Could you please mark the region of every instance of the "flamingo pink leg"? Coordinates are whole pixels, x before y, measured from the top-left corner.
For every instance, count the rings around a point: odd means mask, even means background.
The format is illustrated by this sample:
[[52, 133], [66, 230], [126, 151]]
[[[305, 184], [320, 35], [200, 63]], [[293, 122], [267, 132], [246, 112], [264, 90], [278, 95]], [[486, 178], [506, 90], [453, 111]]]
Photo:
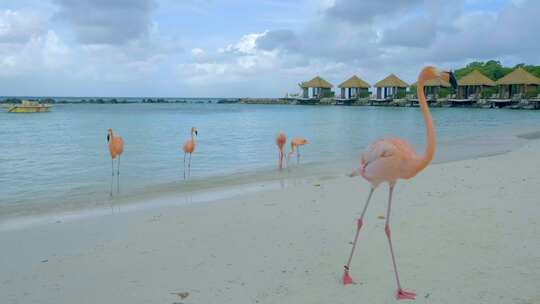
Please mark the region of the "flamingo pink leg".
[[121, 155], [118, 155], [118, 162], [117, 166], [118, 164], [117, 175], [117, 194], [119, 194], [119, 184], [120, 186], [119, 182], [120, 183], [119, 179], [120, 171], [119, 173], [120, 165], [120, 161]]
[[347, 285], [353, 283], [353, 281], [349, 274], [350, 267], [356, 246], [360, 230], [363, 224], [363, 219], [371, 198], [375, 188], [371, 188], [371, 189], [364, 207], [360, 217], [357, 221], [357, 228], [352, 247], [350, 255], [346, 265], [344, 267], [344, 272], [342, 277], [342, 281], [344, 285]]
[[184, 154], [184, 181], [186, 178], [186, 151]]
[[111, 159], [111, 163], [112, 173], [111, 180], [110, 195], [112, 198], [113, 193], [113, 189], [114, 173], [114, 161], [115, 160]]
[[188, 168], [188, 178], [190, 178], [191, 172], [191, 159], [192, 153], [189, 153], [189, 157]]
[[389, 199], [386, 219], [385, 228], [385, 233], [387, 237], [389, 244], [390, 251], [397, 284], [396, 299], [398, 300], [407, 299], [414, 300], [416, 296], [415, 292], [410, 292], [403, 289], [401, 287], [394, 253], [391, 238], [391, 232], [389, 224], [390, 220], [391, 205], [392, 201], [392, 196], [395, 183], [391, 183], [389, 190]]

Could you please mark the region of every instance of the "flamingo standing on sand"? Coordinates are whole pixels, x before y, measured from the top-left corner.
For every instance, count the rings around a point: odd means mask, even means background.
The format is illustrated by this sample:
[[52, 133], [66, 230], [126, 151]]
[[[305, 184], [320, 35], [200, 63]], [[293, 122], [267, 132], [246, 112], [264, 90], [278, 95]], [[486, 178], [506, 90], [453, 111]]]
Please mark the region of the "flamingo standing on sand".
[[297, 158], [297, 163], [301, 162], [300, 161], [300, 151], [299, 147], [304, 145], [308, 143], [308, 141], [304, 138], [300, 137], [296, 137], [291, 140], [291, 151], [288, 153], [287, 162], [289, 162], [291, 158], [291, 156], [296, 150]]
[[277, 134], [276, 139], [276, 144], [278, 147], [279, 155], [278, 168], [281, 170], [283, 166], [284, 150], [284, 146], [286, 142], [286, 137], [285, 133], [281, 132]]
[[196, 128], [192, 126], [191, 131], [191, 138], [186, 141], [185, 142], [182, 149], [183, 149], [184, 153], [184, 179], [186, 179], [186, 154], [190, 153], [189, 154], [188, 173], [188, 177], [190, 176], [191, 160], [192, 153], [195, 151], [195, 147], [196, 145], [195, 140], [195, 136], [197, 136], [198, 132]]
[[111, 128], [109, 128], [107, 137], [108, 147], [111, 157], [111, 166], [112, 170], [111, 183], [110, 196], [112, 196], [112, 192], [114, 175], [114, 159], [118, 156], [117, 179], [117, 193], [119, 193], [119, 179], [120, 157], [123, 152], [124, 148], [124, 144], [123, 139], [119, 136], [115, 136]]
[[360, 175], [371, 184], [371, 189], [360, 217], [357, 221], [357, 228], [350, 255], [344, 270], [342, 280], [345, 285], [352, 283], [353, 281], [349, 274], [350, 266], [361, 228], [363, 224], [363, 219], [374, 190], [382, 183], [389, 183], [389, 195], [385, 226], [385, 233], [388, 240], [397, 286], [396, 299], [415, 299], [416, 293], [402, 289], [400, 282], [391, 239], [391, 232], [389, 224], [393, 190], [398, 179], [410, 179], [425, 168], [432, 160], [435, 150], [435, 132], [432, 119], [424, 93], [424, 86], [425, 82], [432, 79], [441, 78], [451, 83], [454, 90], [457, 85], [454, 75], [450, 72], [439, 72], [433, 67], [426, 67], [420, 73], [417, 84], [417, 93], [427, 133], [427, 145], [423, 156], [416, 155], [410, 144], [401, 139], [395, 138], [381, 139], [371, 144], [362, 156], [360, 168], [354, 171], [350, 176]]

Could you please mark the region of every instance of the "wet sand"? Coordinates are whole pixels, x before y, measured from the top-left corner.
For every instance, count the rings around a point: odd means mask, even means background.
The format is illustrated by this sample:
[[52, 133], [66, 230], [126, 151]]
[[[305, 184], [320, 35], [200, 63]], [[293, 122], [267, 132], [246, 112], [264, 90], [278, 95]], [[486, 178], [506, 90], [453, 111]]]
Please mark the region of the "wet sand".
[[[358, 217], [369, 189], [362, 179], [321, 175], [285, 181], [284, 187], [230, 197], [207, 203], [163, 207], [126, 212], [121, 209], [107, 215], [29, 226], [21, 229], [0, 231], [2, 250], [0, 262], [0, 303], [315, 303], [394, 303], [395, 284], [387, 242], [383, 231], [387, 194], [387, 187], [383, 186], [375, 193], [362, 230], [351, 273], [357, 284], [344, 286], [339, 282], [355, 229], [354, 220]], [[502, 155], [432, 165], [412, 180], [398, 183], [392, 213], [392, 231], [402, 283], [405, 288], [417, 291], [417, 303], [540, 303], [540, 248], [538, 224], [540, 185], [540, 141], [531, 141], [521, 148]], [[183, 299], [175, 293], [190, 293]]]

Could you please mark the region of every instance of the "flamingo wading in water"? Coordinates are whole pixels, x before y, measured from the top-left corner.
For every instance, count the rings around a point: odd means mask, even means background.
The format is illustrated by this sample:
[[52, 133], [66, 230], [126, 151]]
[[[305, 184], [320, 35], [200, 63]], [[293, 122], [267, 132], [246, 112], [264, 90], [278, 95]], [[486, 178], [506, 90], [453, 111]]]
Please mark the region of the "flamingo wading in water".
[[186, 154], [189, 154], [188, 171], [188, 177], [190, 176], [191, 160], [192, 153], [195, 151], [196, 144], [195, 141], [195, 136], [197, 136], [198, 132], [196, 128], [192, 126], [191, 131], [191, 138], [186, 141], [185, 142], [182, 148], [184, 152], [184, 179], [186, 179]]
[[276, 144], [278, 147], [279, 156], [278, 167], [281, 170], [283, 166], [284, 150], [284, 146], [286, 143], [286, 135], [282, 132], [280, 132], [276, 137]]
[[457, 85], [454, 75], [450, 72], [439, 72], [433, 67], [426, 67], [420, 73], [417, 84], [417, 93], [424, 120], [427, 136], [427, 144], [424, 155], [416, 155], [411, 146], [404, 140], [396, 138], [381, 139], [371, 144], [362, 156], [360, 168], [351, 173], [350, 177], [360, 175], [370, 183], [371, 189], [360, 217], [357, 221], [357, 228], [350, 255], [344, 270], [342, 280], [345, 285], [352, 283], [353, 281], [349, 274], [350, 266], [361, 228], [363, 224], [363, 219], [374, 190], [382, 183], [389, 183], [389, 195], [385, 226], [385, 233], [387, 237], [397, 285], [396, 299], [415, 299], [416, 293], [402, 289], [400, 282], [391, 238], [390, 217], [393, 190], [398, 179], [410, 179], [424, 169], [432, 160], [435, 150], [435, 130], [424, 92], [424, 86], [425, 82], [432, 79], [441, 78], [451, 83], [454, 90]]
[[297, 159], [297, 163], [301, 162], [300, 161], [300, 152], [299, 147], [302, 146], [303, 146], [309, 142], [304, 138], [300, 137], [296, 137], [291, 140], [291, 151], [288, 153], [287, 162], [289, 162], [291, 158], [291, 156], [296, 150]]
[[110, 196], [112, 196], [113, 183], [114, 177], [114, 159], [118, 157], [117, 174], [117, 193], [119, 193], [119, 179], [120, 157], [123, 152], [124, 148], [124, 144], [123, 139], [119, 136], [115, 136], [111, 128], [109, 128], [107, 137], [108, 147], [110, 153], [111, 159], [111, 164], [112, 172], [111, 181]]

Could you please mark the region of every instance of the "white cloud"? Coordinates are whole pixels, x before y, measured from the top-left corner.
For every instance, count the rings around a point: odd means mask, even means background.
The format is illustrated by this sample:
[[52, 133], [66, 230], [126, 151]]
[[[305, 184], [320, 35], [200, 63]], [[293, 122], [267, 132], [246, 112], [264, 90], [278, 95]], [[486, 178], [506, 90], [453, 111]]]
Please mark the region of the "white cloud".
[[[110, 93], [123, 86], [132, 95], [152, 78], [151, 88], [156, 91], [168, 86], [169, 91], [189, 95], [198, 95], [200, 91], [209, 92], [214, 96], [278, 96], [298, 89], [297, 84], [318, 74], [335, 84], [355, 73], [372, 84], [391, 72], [412, 83], [421, 65], [432, 64], [447, 68], [455, 68], [471, 60], [501, 59], [505, 64], [525, 63], [540, 64], [540, 43], [535, 30], [540, 27], [540, 1], [526, 0], [456, 0], [405, 1], [387, 0], [374, 1], [360, 0], [308, 0], [292, 4], [280, 0], [270, 3], [281, 10], [304, 7], [297, 23], [268, 23], [259, 19], [248, 27], [256, 30], [230, 38], [231, 33], [241, 33], [245, 20], [234, 20], [229, 27], [216, 31], [208, 19], [200, 18], [204, 25], [187, 28], [175, 20], [170, 20], [167, 10], [174, 6], [192, 12], [200, 3], [208, 16], [215, 16], [214, 6], [221, 8], [214, 0], [164, 1], [150, 0], [116, 1], [54, 0], [46, 12], [17, 9], [15, 5], [9, 10], [0, 10], [0, 91], [12, 87], [8, 84], [18, 79], [21, 88], [39, 86], [25, 79], [41, 77], [55, 83], [73, 82], [78, 90], [92, 93], [94, 87], [110, 87]], [[262, 16], [274, 17], [277, 11], [266, 10]], [[246, 9], [246, 14], [261, 14]], [[203, 35], [210, 28], [211, 36]], [[216, 25], [223, 21], [216, 17]]]
[[70, 61], [71, 50], [62, 42], [58, 36], [54, 31], [49, 30], [44, 38], [43, 47], [43, 61], [45, 66], [50, 69], [59, 69], [67, 65]]
[[256, 43], [257, 39], [266, 35], [268, 31], [261, 33], [253, 33], [242, 36], [239, 41], [233, 44], [230, 44], [224, 48], [217, 49], [218, 51], [223, 53], [228, 52], [235, 52], [243, 54], [255, 54], [256, 50]]
[[73, 31], [80, 42], [84, 44], [102, 44], [121, 45], [142, 38], [150, 32], [152, 26], [151, 13], [156, 9], [156, 3], [152, 0], [131, 0], [127, 1], [123, 0], [92, 1], [84, 0], [54, 0], [59, 9], [55, 16], [55, 19], [65, 21]]
[[39, 18], [33, 15], [26, 14], [26, 15], [16, 11], [10, 10], [0, 11], [0, 43], [20, 43], [25, 42], [33, 37], [43, 33], [43, 21]]
[[196, 48], [191, 52], [195, 62], [179, 64], [177, 69], [180, 81], [193, 85], [198, 86], [216, 82], [223, 83], [242, 83], [246, 84], [261, 76], [261, 73], [272, 73], [282, 65], [279, 55], [279, 51], [274, 50], [270, 51], [257, 49], [256, 43], [257, 39], [266, 35], [266, 31], [261, 33], [253, 33], [242, 36], [237, 42], [229, 44], [225, 47], [219, 49], [212, 53]]
[[11, 77], [28, 74], [38, 70], [44, 70], [49, 71], [56, 70], [65, 66], [69, 59], [69, 48], [63, 43], [54, 30], [46, 30], [44, 21], [39, 17], [34, 14], [10, 10], [0, 11], [0, 76], [5, 77]]
[[[428, 1], [423, 5], [416, 1], [402, 2], [399, 6], [388, 9], [394, 1], [388, 0], [366, 7], [362, 1], [338, 1], [302, 31], [298, 32], [285, 30], [271, 31], [257, 40], [257, 46], [266, 50], [284, 50], [288, 52], [280, 52], [280, 56], [305, 56], [311, 59], [309, 65], [313, 66], [314, 59], [344, 67], [342, 71], [341, 79], [348, 77], [348, 73], [364, 71], [364, 77], [373, 82], [390, 73], [402, 74], [410, 81], [414, 80], [415, 73], [422, 65], [429, 64], [441, 65], [447, 68], [454, 68], [471, 60], [508, 59], [514, 60], [518, 58], [531, 64], [537, 64], [540, 59], [540, 45], [534, 29], [540, 28], [540, 19], [535, 16], [540, 9], [540, 2], [530, 0], [521, 2], [519, 6], [509, 3], [495, 12], [467, 11], [463, 9], [463, 1], [449, 2], [440, 0]], [[369, 10], [372, 15], [382, 17], [359, 21], [366, 11], [360, 11], [362, 7]], [[400, 18], [388, 19], [394, 12], [401, 12]], [[405, 7], [407, 12], [403, 14]]]
[[202, 49], [198, 48], [193, 48], [191, 51], [192, 55], [195, 57], [200, 56], [204, 54], [204, 51]]
[[[326, 75], [337, 76], [348, 67], [343, 63], [324, 60], [317, 58], [311, 59], [294, 54], [284, 54], [288, 51], [281, 49], [266, 50], [257, 47], [257, 40], [266, 36], [268, 32], [246, 34], [238, 40], [212, 53], [201, 49], [191, 50], [195, 62], [179, 64], [177, 68], [179, 81], [190, 86], [203, 88], [212, 86], [212, 91], [217, 90], [224, 92], [229, 92], [236, 89], [237, 95], [244, 96], [256, 93], [266, 96], [280, 96], [286, 92], [292, 92], [298, 89], [297, 83], [307, 77], [313, 77], [315, 71]], [[242, 87], [250, 87], [249, 91], [241, 90]], [[204, 55], [204, 60], [199, 59]]]
[[431, 46], [437, 35], [437, 26], [433, 21], [423, 17], [414, 18], [403, 23], [396, 27], [385, 30], [382, 34], [381, 43], [385, 45], [395, 45], [407, 47], [418, 47], [425, 48]]
[[121, 45], [111, 44], [67, 44], [55, 30], [51, 29], [52, 25], [30, 13], [10, 10], [0, 12], [0, 76], [5, 78], [26, 75], [31, 76], [53, 73], [56, 79], [68, 78], [77, 80], [110, 81], [116, 82], [142, 78], [157, 71], [162, 63], [169, 57], [181, 52], [181, 48], [176, 41], [160, 34], [158, 25], [154, 22], [142, 38], [130, 40]]

